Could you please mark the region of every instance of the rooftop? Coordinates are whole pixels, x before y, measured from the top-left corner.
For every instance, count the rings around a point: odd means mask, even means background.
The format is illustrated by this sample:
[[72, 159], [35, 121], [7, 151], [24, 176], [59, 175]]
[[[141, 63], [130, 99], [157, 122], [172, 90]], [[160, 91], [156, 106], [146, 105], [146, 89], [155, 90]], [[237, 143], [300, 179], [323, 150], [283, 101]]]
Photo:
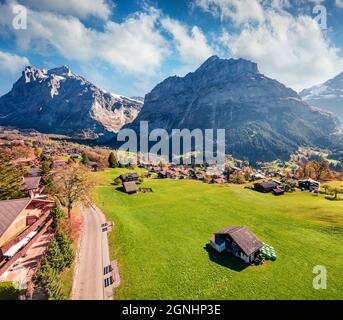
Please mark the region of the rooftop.
[[263, 247], [263, 243], [247, 228], [242, 226], [231, 226], [225, 228], [217, 233], [216, 234], [216, 235], [229, 236], [233, 239], [244, 253], [248, 256], [249, 256], [258, 250], [259, 250]]
[[0, 201], [0, 235], [1, 237], [8, 228], [15, 220], [20, 213], [26, 208], [31, 201], [31, 198], [23, 198], [21, 199]]

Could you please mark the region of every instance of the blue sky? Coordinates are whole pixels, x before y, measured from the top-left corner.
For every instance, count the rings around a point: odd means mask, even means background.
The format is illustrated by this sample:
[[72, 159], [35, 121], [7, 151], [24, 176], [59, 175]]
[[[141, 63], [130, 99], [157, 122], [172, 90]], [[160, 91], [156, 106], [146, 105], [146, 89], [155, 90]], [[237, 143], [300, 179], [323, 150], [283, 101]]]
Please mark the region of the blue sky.
[[[41, 68], [49, 68], [67, 64], [74, 72], [83, 76], [105, 90], [129, 96], [143, 96], [166, 77], [173, 75], [182, 75], [195, 70], [205, 59], [214, 54], [226, 58], [236, 58], [241, 57], [257, 62], [261, 72], [280, 81], [298, 91], [302, 89], [325, 81], [343, 71], [343, 0], [172, 0], [58, 0], [0, 0], [0, 95], [9, 91], [14, 81], [19, 77], [24, 66], [29, 64]], [[27, 14], [26, 29], [15, 30], [12, 23], [17, 16], [13, 11], [19, 5], [25, 6]], [[323, 19], [316, 19], [320, 13]]]

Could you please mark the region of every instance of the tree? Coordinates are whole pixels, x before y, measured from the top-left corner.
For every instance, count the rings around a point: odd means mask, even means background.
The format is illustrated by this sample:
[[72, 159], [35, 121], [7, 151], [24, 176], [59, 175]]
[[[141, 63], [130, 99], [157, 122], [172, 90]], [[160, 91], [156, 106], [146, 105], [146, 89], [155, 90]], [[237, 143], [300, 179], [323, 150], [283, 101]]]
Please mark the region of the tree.
[[115, 168], [119, 167], [119, 163], [117, 158], [115, 154], [112, 152], [111, 152], [108, 159], [108, 163], [110, 168]]
[[341, 187], [329, 187], [328, 193], [329, 192], [334, 197], [330, 199], [333, 200], [338, 200], [338, 194], [343, 194], [343, 186], [339, 186]]
[[294, 192], [296, 191], [296, 187], [297, 183], [294, 181], [289, 179], [284, 182], [282, 186], [284, 191], [287, 192]]
[[57, 229], [59, 225], [60, 220], [63, 219], [64, 215], [64, 213], [63, 211], [57, 203], [56, 202], [51, 212], [51, 215], [53, 219], [52, 227], [55, 229]]
[[79, 202], [87, 206], [91, 205], [92, 192], [94, 187], [94, 182], [90, 175], [89, 170], [83, 166], [82, 166], [76, 164], [71, 166], [66, 169], [61, 169], [55, 172], [53, 176], [52, 183], [50, 190], [53, 194], [57, 196], [64, 205], [66, 205], [68, 212], [68, 217], [70, 218], [73, 207], [76, 202]]
[[243, 184], [245, 183], [244, 176], [243, 174], [236, 172], [230, 175], [230, 179], [229, 182], [236, 184]]
[[24, 196], [24, 193], [22, 189], [23, 178], [22, 177], [24, 172], [23, 168], [19, 166], [15, 167], [15, 166], [11, 164], [10, 158], [4, 154], [0, 154], [0, 200], [7, 200], [20, 198]]
[[324, 160], [320, 161], [312, 161], [311, 160], [310, 165], [313, 170], [315, 177], [316, 181], [317, 180], [323, 177], [327, 174], [328, 174], [330, 170], [328, 161]]
[[82, 152], [81, 158], [81, 162], [83, 165], [87, 165], [91, 162], [90, 161], [86, 153], [84, 152]]
[[48, 157], [43, 157], [41, 160], [41, 168], [43, 176], [48, 176], [50, 173], [53, 166], [53, 162], [52, 158]]
[[65, 267], [65, 263], [63, 254], [60, 249], [59, 244], [56, 238], [54, 238], [51, 242], [47, 257], [47, 260], [51, 266], [53, 268], [59, 271], [62, 271]]
[[61, 281], [60, 279], [58, 270], [54, 269], [51, 265], [48, 260], [44, 259], [42, 262], [41, 266], [38, 271], [35, 277], [35, 289], [42, 292], [46, 294], [49, 300], [62, 300], [65, 298], [62, 291]]
[[72, 242], [69, 238], [65, 232], [65, 231], [60, 229], [57, 233], [55, 238], [58, 244], [61, 253], [64, 259], [64, 265], [63, 263], [64, 268], [66, 268], [70, 267], [74, 259], [74, 251], [72, 247]]

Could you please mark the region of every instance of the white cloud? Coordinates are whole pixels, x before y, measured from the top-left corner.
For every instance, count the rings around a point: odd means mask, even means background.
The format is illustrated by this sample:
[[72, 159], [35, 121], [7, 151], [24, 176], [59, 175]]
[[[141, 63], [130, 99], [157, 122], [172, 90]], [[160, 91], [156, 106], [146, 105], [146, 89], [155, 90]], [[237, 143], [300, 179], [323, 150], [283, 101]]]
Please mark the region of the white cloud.
[[107, 19], [111, 12], [111, 7], [106, 0], [42, 0], [20, 0], [17, 2], [34, 10], [39, 11], [47, 11], [62, 14], [70, 15], [81, 18], [86, 18], [92, 16], [97, 17], [103, 19]]
[[235, 23], [240, 24], [247, 22], [261, 22], [264, 18], [263, 9], [258, 0], [195, 0], [195, 4], [204, 10], [211, 13], [216, 16], [218, 16], [223, 20], [228, 18], [232, 19]]
[[0, 69], [3, 76], [7, 74], [5, 73], [9, 73], [12, 75], [16, 75], [22, 71], [25, 66], [29, 65], [29, 61], [26, 57], [22, 57], [18, 55], [14, 54], [11, 54], [6, 52], [0, 51]]
[[335, 0], [335, 5], [340, 8], [343, 8], [343, 0]]
[[[268, 76], [272, 77], [293, 88], [299, 90], [323, 82], [336, 75], [343, 70], [343, 60], [340, 56], [339, 50], [333, 46], [330, 42], [323, 34], [317, 23], [310, 17], [305, 15], [293, 16], [277, 5], [277, 10], [274, 6], [262, 7], [262, 1], [253, 0], [256, 3], [260, 2], [261, 8], [263, 7], [263, 18], [259, 22], [246, 20], [244, 25], [240, 25], [240, 30], [232, 34], [225, 30], [221, 38], [221, 43], [226, 49], [226, 54], [229, 54], [237, 58], [240, 57], [252, 60], [258, 63], [260, 70]], [[242, 20], [240, 14], [236, 12], [239, 18], [232, 16], [229, 17], [233, 22], [238, 24]], [[210, 2], [217, 3], [221, 0], [205, 0]], [[216, 11], [211, 13], [216, 16]]]
[[180, 56], [181, 61], [187, 64], [196, 65], [206, 59], [213, 54], [213, 50], [208, 43], [206, 37], [200, 29], [196, 26], [194, 26], [190, 29], [186, 26], [175, 20], [168, 18], [166, 18], [161, 21], [162, 26], [172, 35], [175, 46]]
[[[89, 62], [93, 60], [101, 61], [119, 70], [130, 73], [150, 74], [156, 71], [162, 63], [165, 56], [168, 52], [168, 44], [156, 26], [161, 13], [152, 8], [149, 10], [131, 15], [121, 23], [114, 22], [109, 20], [104, 22], [103, 30], [99, 31], [85, 26], [78, 18], [59, 14], [52, 12], [43, 12], [32, 10], [28, 10], [27, 30], [20, 30], [16, 32], [11, 26], [11, 22], [7, 15], [0, 16], [0, 25], [6, 25], [8, 30], [12, 31], [16, 39], [18, 47], [23, 50], [41, 52], [46, 52], [50, 49], [56, 50], [65, 58], [80, 62]], [[11, 12], [9, 3], [0, 8], [2, 12]]]

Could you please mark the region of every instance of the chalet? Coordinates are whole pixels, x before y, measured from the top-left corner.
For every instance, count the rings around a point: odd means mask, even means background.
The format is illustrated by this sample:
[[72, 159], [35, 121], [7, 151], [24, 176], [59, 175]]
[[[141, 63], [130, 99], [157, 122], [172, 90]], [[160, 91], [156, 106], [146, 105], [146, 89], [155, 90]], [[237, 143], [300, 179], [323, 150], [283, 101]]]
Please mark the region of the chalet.
[[264, 174], [260, 173], [255, 173], [251, 175], [251, 178], [253, 181], [265, 179], [266, 177]]
[[32, 157], [28, 158], [19, 158], [15, 160], [11, 161], [12, 164], [16, 166], [21, 165], [27, 166], [34, 165], [38, 163], [37, 159], [35, 157]]
[[305, 179], [307, 180], [302, 180], [298, 182], [298, 184], [299, 188], [303, 191], [307, 191], [306, 190], [311, 192], [315, 191], [320, 190], [321, 185], [320, 182], [316, 181], [312, 179]]
[[138, 192], [138, 189], [135, 181], [125, 181], [127, 182], [123, 182], [123, 186], [124, 190], [127, 194], [134, 194]]
[[30, 168], [27, 173], [27, 176], [33, 177], [37, 177], [42, 175], [43, 174], [43, 170], [38, 167], [32, 167], [34, 168]]
[[204, 181], [205, 177], [204, 174], [200, 173], [195, 173], [195, 178], [200, 181]]
[[24, 177], [23, 180], [23, 189], [30, 197], [31, 198], [35, 198], [40, 196], [44, 189], [44, 186], [42, 182], [42, 177], [40, 176], [36, 177]]
[[119, 177], [120, 178], [122, 182], [133, 182], [138, 181], [139, 177], [139, 176], [136, 172], [132, 172], [130, 173], [124, 174]]
[[14, 261], [24, 254], [29, 246], [36, 240], [39, 235], [43, 233], [52, 221], [50, 214], [54, 204], [54, 201], [49, 199], [21, 198], [23, 199], [0, 201], [0, 275], [7, 270]]
[[279, 186], [276, 182], [272, 181], [266, 181], [259, 183], [255, 183], [254, 186], [254, 190], [259, 191], [257, 192], [267, 193], [271, 192], [276, 188]]
[[99, 168], [99, 166], [97, 162], [90, 162], [89, 165], [91, 168], [93, 172], [97, 172]]
[[277, 187], [276, 188], [272, 190], [273, 195], [278, 196], [282, 195], [286, 192], [282, 189], [283, 188]]
[[245, 262], [249, 264], [253, 264], [261, 250], [264, 245], [248, 228], [241, 226], [230, 226], [218, 232], [210, 239], [210, 243], [213, 248], [218, 252], [222, 252], [226, 251], [237, 257], [241, 259]]

